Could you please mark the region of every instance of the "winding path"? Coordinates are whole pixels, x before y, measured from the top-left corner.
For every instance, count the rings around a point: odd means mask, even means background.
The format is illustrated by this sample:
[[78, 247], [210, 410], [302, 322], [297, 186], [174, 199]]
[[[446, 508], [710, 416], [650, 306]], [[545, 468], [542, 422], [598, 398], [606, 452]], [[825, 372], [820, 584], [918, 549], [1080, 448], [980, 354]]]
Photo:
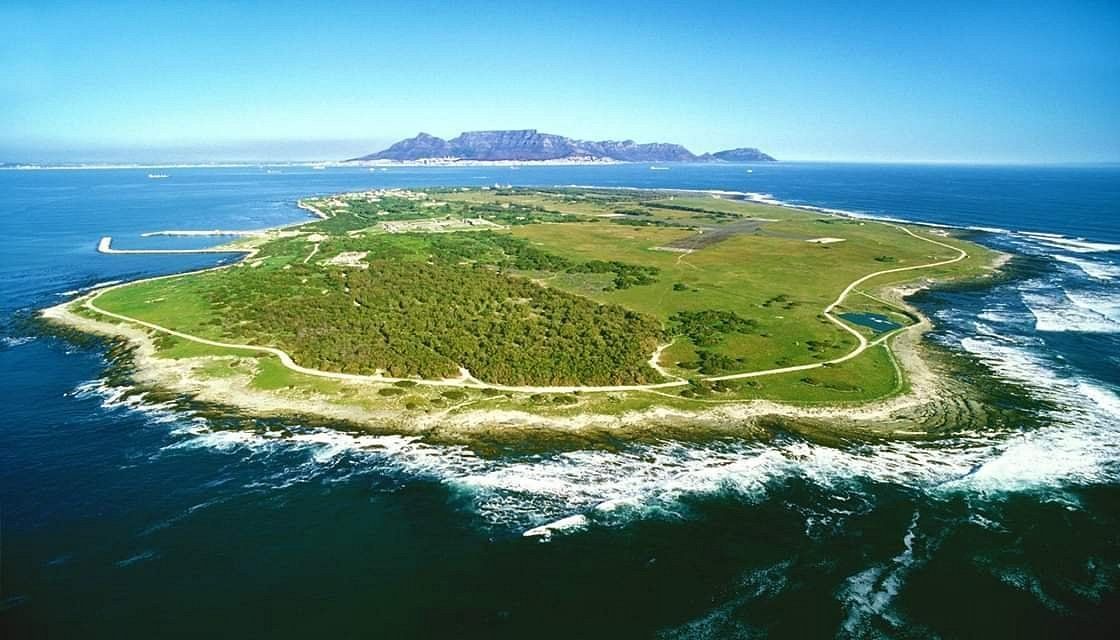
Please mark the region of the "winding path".
[[[521, 393], [549, 393], [651, 391], [688, 385], [689, 381], [669, 375], [656, 361], [667, 345], [659, 346], [651, 358], [651, 366], [663, 375], [675, 378], [662, 383], [622, 385], [586, 386], [522, 386], [487, 383], [477, 379], [467, 369], [460, 369], [460, 377], [445, 379], [425, 379], [390, 377], [378, 374], [371, 375], [351, 374], [319, 370], [298, 365], [284, 350], [273, 347], [221, 342], [200, 337], [106, 310], [96, 306], [95, 301], [107, 292], [139, 283], [187, 276], [228, 268], [240, 262], [183, 273], [152, 277], [114, 285], [89, 293], [83, 303], [84, 307], [99, 314], [197, 343], [220, 348], [272, 354], [288, 369], [305, 375], [351, 382], [376, 383], [412, 382], [420, 385], [484, 389]], [[857, 357], [869, 348], [881, 344], [891, 337], [916, 325], [896, 330], [870, 341], [861, 333], [834, 315], [833, 311], [861, 284], [882, 275], [949, 265], [968, 258], [967, 252], [950, 244], [919, 235], [900, 225], [887, 222], [876, 222], [898, 229], [915, 238], [957, 252], [957, 257], [930, 263], [883, 270], [865, 275], [849, 284], [832, 303], [823, 310], [823, 316], [857, 338], [858, 344], [851, 352], [831, 360], [800, 365], [716, 376], [701, 376], [704, 381], [727, 381], [810, 370], [841, 363]], [[113, 250], [110, 246], [111, 238], [105, 236], [98, 248], [106, 253], [245, 253], [248, 259], [257, 253], [257, 249], [135, 250]]]
[[965, 259], [969, 256], [964, 250], [949, 244], [918, 235], [900, 225], [882, 222], [882, 224], [896, 228], [915, 238], [956, 251], [958, 255], [954, 258], [937, 262], [878, 271], [864, 276], [850, 283], [833, 302], [823, 310], [823, 315], [835, 324], [856, 337], [858, 344], [854, 350], [843, 356], [824, 362], [773, 369], [703, 378], [711, 381], [732, 380], [808, 370], [844, 362], [860, 355], [868, 348], [882, 343], [890, 334], [881, 337], [870, 343], [864, 335], [834, 315], [833, 310], [840, 305], [856, 287], [873, 278], [888, 274], [948, 265]]

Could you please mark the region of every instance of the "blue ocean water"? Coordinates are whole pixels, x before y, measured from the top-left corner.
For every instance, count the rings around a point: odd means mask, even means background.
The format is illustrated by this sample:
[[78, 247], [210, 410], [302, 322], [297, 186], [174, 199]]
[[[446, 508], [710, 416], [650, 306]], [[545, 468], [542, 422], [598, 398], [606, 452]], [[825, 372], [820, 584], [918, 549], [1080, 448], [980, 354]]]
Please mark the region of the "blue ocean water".
[[[653, 172], [646, 166], [366, 169], [257, 168], [169, 169], [167, 180], [148, 180], [146, 170], [0, 171], [0, 229], [3, 233], [0, 380], [6, 410], [0, 430], [0, 615], [8, 637], [234, 636], [455, 637], [959, 637], [1107, 636], [1120, 608], [1120, 167], [993, 167], [784, 164], [679, 167]], [[373, 187], [489, 184], [635, 186], [740, 191], [794, 203], [978, 229], [974, 239], [1016, 254], [1013, 279], [992, 287], [923, 294], [918, 303], [938, 324], [932, 338], [1048, 403], [1040, 425], [996, 432], [978, 427], [935, 442], [818, 442], [778, 430], [770, 441], [658, 442], [482, 457], [469, 449], [290, 423], [291, 436], [272, 437], [124, 395], [101, 380], [105, 355], [32, 333], [21, 319], [88, 286], [211, 264], [215, 257], [99, 255], [97, 238], [111, 234], [117, 246], [200, 246], [215, 239], [141, 238], [143, 232], [172, 228], [254, 228], [300, 220], [297, 197]], [[522, 533], [540, 526], [547, 535], [524, 538]]]

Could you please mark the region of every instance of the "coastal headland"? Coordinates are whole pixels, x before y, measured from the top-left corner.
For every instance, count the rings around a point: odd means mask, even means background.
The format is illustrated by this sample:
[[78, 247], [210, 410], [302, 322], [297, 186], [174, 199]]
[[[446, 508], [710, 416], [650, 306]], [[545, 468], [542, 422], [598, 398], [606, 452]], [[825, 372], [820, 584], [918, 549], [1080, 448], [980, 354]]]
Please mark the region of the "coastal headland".
[[388, 432], [479, 431], [517, 427], [652, 429], [657, 424], [740, 425], [765, 416], [875, 424], [884, 431], [912, 429], [915, 419], [929, 424], [938, 404], [966, 405], [968, 393], [924, 359], [921, 338], [930, 321], [905, 302], [906, 295], [934, 283], [991, 277], [1004, 256], [939, 229], [755, 202], [738, 194], [581, 188], [555, 189], [485, 189], [379, 190], [308, 199], [298, 203], [318, 220], [271, 230], [174, 232], [189, 235], [216, 233], [240, 236], [229, 244], [202, 250], [116, 250], [105, 237], [98, 248], [104, 252], [243, 252], [239, 262], [105, 287], [44, 311], [44, 318], [86, 332], [125, 338], [134, 346], [136, 384], [169, 390], [257, 415], [294, 414], [321, 416]]

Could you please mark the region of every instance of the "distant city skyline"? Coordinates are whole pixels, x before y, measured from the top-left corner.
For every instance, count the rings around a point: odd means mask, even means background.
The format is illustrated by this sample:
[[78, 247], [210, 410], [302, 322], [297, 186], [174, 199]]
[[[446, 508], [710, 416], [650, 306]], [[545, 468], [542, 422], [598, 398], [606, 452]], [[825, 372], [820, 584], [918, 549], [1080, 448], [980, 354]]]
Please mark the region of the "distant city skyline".
[[422, 131], [448, 138], [466, 130], [531, 128], [575, 138], [673, 142], [699, 153], [741, 146], [757, 147], [783, 160], [1014, 163], [1120, 162], [1120, 7], [1114, 3], [1067, 2], [1016, 4], [806, 3], [709, 3], [699, 7], [649, 1], [601, 6], [588, 3], [343, 3], [312, 11], [293, 3], [193, 3], [189, 4], [13, 2], [0, 7], [0, 162], [274, 161], [339, 159], [369, 153]]

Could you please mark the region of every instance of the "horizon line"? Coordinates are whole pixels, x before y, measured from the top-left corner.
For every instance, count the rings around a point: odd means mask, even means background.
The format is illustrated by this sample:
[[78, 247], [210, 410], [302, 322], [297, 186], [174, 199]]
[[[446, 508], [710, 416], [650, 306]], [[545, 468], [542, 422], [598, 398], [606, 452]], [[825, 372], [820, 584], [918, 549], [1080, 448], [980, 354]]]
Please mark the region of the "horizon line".
[[[241, 167], [324, 166], [338, 168], [350, 168], [367, 167], [359, 161], [331, 158], [294, 158], [288, 159], [184, 160], [124, 161], [0, 161], [0, 171], [87, 170], [116, 170], [154, 168], [236, 168]], [[1120, 165], [1120, 159], [1106, 160], [960, 160], [898, 159], [795, 159], [770, 161], [746, 162], [722, 161], [659, 161], [655, 164], [690, 166], [723, 166], [746, 165], [767, 167], [786, 165], [865, 165], [924, 166], [1087, 167]], [[459, 165], [464, 168], [476, 167], [489, 162], [520, 163], [528, 166], [553, 167], [636, 165], [650, 164], [643, 161], [613, 161], [608, 163], [558, 164], [530, 160], [472, 161]], [[411, 168], [455, 168], [454, 164], [427, 165], [410, 162], [390, 162], [383, 164], [386, 168], [396, 166]]]

